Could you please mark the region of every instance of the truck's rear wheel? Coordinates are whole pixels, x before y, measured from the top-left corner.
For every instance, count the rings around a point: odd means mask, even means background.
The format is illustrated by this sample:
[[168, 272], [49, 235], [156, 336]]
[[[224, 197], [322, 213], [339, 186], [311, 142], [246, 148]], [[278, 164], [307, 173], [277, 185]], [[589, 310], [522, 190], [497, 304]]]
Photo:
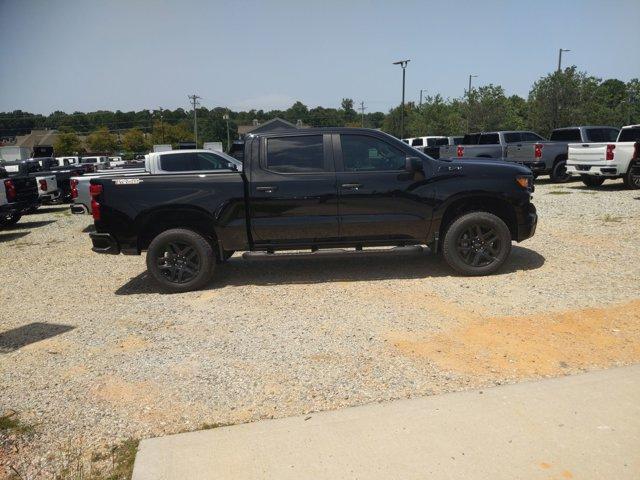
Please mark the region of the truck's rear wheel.
[[14, 225], [19, 221], [22, 215], [20, 212], [14, 211], [12, 213], [0, 215], [0, 227], [6, 227]]
[[630, 165], [628, 170], [623, 179], [626, 187], [632, 189], [640, 189], [640, 162], [634, 160]]
[[581, 179], [584, 185], [588, 187], [596, 187], [600, 186], [604, 183], [605, 179], [603, 177], [599, 177], [586, 175], [581, 175]]
[[567, 172], [566, 164], [566, 160], [558, 160], [554, 165], [550, 175], [552, 182], [557, 183], [565, 183], [569, 181], [571, 177]]
[[499, 217], [487, 212], [476, 211], [465, 214], [457, 218], [450, 226], [446, 232], [443, 244], [443, 255], [447, 263], [458, 272], [467, 275], [485, 275], [493, 273], [503, 265], [511, 250], [511, 234], [506, 224]]
[[212, 275], [215, 265], [213, 248], [207, 239], [195, 231], [184, 229], [172, 229], [163, 232], [156, 236], [149, 246], [146, 259], [148, 271], [161, 286], [165, 290], [169, 292], [184, 292], [201, 288], [208, 282]]

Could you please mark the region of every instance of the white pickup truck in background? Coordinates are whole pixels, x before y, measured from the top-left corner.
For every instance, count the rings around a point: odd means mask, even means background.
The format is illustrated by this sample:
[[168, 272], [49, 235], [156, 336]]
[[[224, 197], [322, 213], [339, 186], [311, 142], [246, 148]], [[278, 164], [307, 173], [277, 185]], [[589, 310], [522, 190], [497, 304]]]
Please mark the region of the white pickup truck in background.
[[91, 197], [89, 191], [91, 178], [107, 178], [111, 176], [124, 177], [128, 176], [135, 177], [143, 177], [147, 175], [192, 173], [216, 171], [242, 171], [242, 162], [222, 152], [200, 149], [195, 150], [175, 150], [149, 153], [145, 157], [145, 169], [136, 168], [113, 170], [109, 170], [98, 173], [79, 176], [71, 178], [71, 196], [73, 202], [70, 207], [72, 213], [76, 214], [91, 213]]
[[640, 188], [640, 125], [631, 125], [623, 127], [620, 131], [616, 142], [604, 143], [577, 143], [569, 144], [567, 166], [567, 172], [573, 176], [579, 176], [585, 185], [593, 187], [602, 185], [605, 179], [613, 179], [622, 178], [626, 187], [636, 189]]

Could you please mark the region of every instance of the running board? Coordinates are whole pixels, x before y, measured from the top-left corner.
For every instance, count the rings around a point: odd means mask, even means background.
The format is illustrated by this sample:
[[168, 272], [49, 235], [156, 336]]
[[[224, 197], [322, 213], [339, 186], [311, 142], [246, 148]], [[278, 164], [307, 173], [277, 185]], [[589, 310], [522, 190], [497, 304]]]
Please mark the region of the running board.
[[397, 255], [402, 256], [409, 255], [413, 255], [427, 251], [429, 249], [418, 245], [412, 245], [414, 246], [396, 247], [385, 249], [378, 248], [362, 249], [348, 249], [342, 248], [318, 250], [313, 252], [305, 251], [301, 251], [291, 252], [287, 251], [275, 253], [263, 252], [244, 252], [242, 258], [246, 260], [273, 260], [287, 258], [301, 259], [322, 257], [323, 258], [336, 258], [369, 256], [388, 255]]

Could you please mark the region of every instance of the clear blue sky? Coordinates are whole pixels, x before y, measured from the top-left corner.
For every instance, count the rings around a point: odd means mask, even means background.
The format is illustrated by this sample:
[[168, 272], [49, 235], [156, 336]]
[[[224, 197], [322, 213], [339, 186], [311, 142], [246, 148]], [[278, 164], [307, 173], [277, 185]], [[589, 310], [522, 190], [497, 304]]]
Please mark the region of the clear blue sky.
[[188, 108], [187, 94], [198, 93], [204, 107], [227, 106], [234, 109], [285, 108], [298, 99], [310, 106], [338, 106], [343, 96], [364, 101], [369, 111], [384, 110], [400, 102], [401, 70], [391, 62], [410, 57], [407, 73], [407, 99], [417, 100], [420, 89], [450, 97], [462, 96], [470, 73], [479, 74], [474, 84], [502, 84], [508, 93], [526, 96], [533, 81], [556, 67], [558, 48], [571, 48], [564, 61], [599, 77], [627, 80], [640, 76], [640, 0], [526, 1], [391, 1], [381, 2], [350, 0], [290, 1], [120, 0], [0, 0], [0, 111], [19, 109], [41, 113], [103, 109]]

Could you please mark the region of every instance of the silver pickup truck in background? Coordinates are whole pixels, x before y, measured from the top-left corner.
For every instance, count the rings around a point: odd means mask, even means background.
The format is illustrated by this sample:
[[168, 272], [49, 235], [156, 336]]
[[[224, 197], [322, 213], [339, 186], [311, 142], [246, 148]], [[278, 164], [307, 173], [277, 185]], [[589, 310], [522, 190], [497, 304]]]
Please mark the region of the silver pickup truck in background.
[[175, 150], [149, 153], [145, 157], [145, 168], [131, 168], [108, 170], [93, 174], [87, 174], [71, 178], [71, 191], [72, 203], [70, 207], [72, 213], [77, 214], [87, 213], [92, 214], [90, 188], [90, 180], [95, 178], [128, 177], [143, 178], [147, 175], [171, 174], [180, 173], [195, 173], [211, 171], [242, 171], [242, 162], [222, 152], [199, 149], [195, 150]]
[[577, 126], [555, 129], [551, 134], [549, 141], [532, 143], [526, 143], [507, 146], [505, 157], [506, 161], [522, 164], [530, 168], [535, 176], [548, 174], [554, 183], [562, 183], [568, 181], [572, 176], [567, 173], [566, 164], [568, 153], [568, 144], [573, 143], [600, 142], [614, 142], [620, 129], [614, 127], [606, 126]]
[[545, 139], [536, 133], [528, 131], [498, 131], [494, 132], [473, 133], [465, 135], [460, 145], [445, 145], [440, 147], [440, 158], [504, 158], [507, 145], [538, 142], [545, 141]]

